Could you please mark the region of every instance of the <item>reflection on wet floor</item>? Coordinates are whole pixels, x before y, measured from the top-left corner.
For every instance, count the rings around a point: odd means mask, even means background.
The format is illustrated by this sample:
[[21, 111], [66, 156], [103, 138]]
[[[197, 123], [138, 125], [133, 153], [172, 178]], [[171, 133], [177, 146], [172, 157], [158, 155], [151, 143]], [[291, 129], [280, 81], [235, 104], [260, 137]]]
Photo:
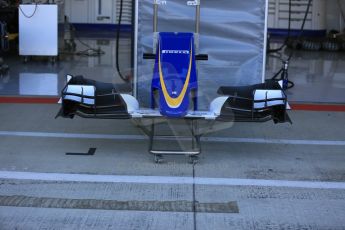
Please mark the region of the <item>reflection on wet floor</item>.
[[[294, 51], [293, 56], [290, 62], [289, 75], [289, 79], [295, 83], [295, 87], [288, 91], [288, 95], [292, 101], [303, 102], [330, 103], [345, 103], [345, 52], [328, 52], [298, 51]], [[281, 68], [282, 64], [278, 58], [273, 57], [268, 57], [266, 73], [266, 78], [268, 78]]]
[[[57, 63], [52, 63], [49, 58], [39, 57], [33, 57], [26, 62], [23, 61], [23, 57], [12, 55], [5, 56], [5, 60], [10, 68], [9, 73], [0, 76], [0, 95], [43, 96], [58, 96], [60, 91], [65, 83], [65, 74], [82, 75], [95, 80], [114, 83], [120, 92], [127, 92], [131, 93], [132, 87], [131, 82], [124, 82], [119, 76], [116, 69], [116, 44], [114, 38], [88, 38], [80, 41], [76, 40], [76, 51], [88, 54], [88, 45], [94, 49], [102, 51], [103, 54], [98, 56], [77, 55], [73, 55], [68, 51], [61, 51]], [[290, 101], [297, 102], [338, 103], [345, 103], [345, 52], [327, 52], [295, 51], [292, 59], [290, 63], [289, 74], [289, 79], [295, 83], [295, 87], [286, 92]], [[212, 76], [202, 76], [199, 74], [199, 101], [202, 105], [199, 108], [205, 108], [213, 98], [217, 96], [213, 89], [217, 88], [216, 82], [212, 81]], [[120, 58], [119, 63], [122, 75], [131, 79], [131, 41], [130, 37], [125, 37], [120, 40], [120, 45], [119, 54]], [[267, 56], [266, 77], [267, 79], [273, 76], [282, 66], [281, 60], [275, 56]], [[140, 82], [138, 90], [150, 90], [148, 89], [140, 88], [140, 83], [147, 82], [141, 85], [149, 84], [151, 79], [150, 76], [142, 76], [137, 80]], [[140, 98], [141, 105], [148, 106], [149, 95], [147, 99]], [[289, 55], [287, 50], [284, 55]]]
[[[30, 57], [24, 60], [24, 57], [20, 57], [16, 55], [9, 55], [4, 58], [10, 69], [8, 72], [0, 77], [0, 95], [43, 96], [58, 96], [60, 91], [65, 83], [65, 74], [79, 75], [83, 75], [88, 78], [96, 80], [114, 83], [119, 85], [119, 90], [127, 92], [131, 90], [131, 85], [120, 79], [116, 70], [115, 53], [115, 39], [86, 39], [81, 42], [76, 40], [76, 53], [84, 53], [84, 55], [74, 55], [69, 51], [61, 51], [57, 61], [54, 64], [49, 57]], [[130, 38], [123, 38], [120, 42], [120, 48], [119, 50], [121, 59], [119, 63], [121, 68], [122, 75], [128, 75], [131, 71], [131, 57], [130, 52], [131, 42]], [[96, 50], [101, 50], [103, 55], [85, 55], [89, 52], [89, 46]]]

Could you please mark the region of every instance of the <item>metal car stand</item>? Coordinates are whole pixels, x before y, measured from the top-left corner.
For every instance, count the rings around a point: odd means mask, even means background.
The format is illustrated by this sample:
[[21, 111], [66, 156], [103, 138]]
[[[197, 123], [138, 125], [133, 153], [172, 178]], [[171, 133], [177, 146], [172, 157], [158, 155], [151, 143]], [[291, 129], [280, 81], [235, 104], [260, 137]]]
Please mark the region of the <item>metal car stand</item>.
[[283, 83], [283, 87], [281, 87], [285, 90], [289, 89], [293, 87], [294, 87], [294, 83], [288, 79], [288, 73], [289, 63], [289, 59], [285, 60], [281, 60], [282, 62], [282, 66], [280, 70], [272, 77], [272, 80], [279, 81], [277, 82], [282, 81]]
[[[161, 118], [151, 118], [148, 125], [145, 125], [143, 119], [136, 119], [134, 120], [136, 124], [149, 138], [149, 151], [154, 157], [154, 161], [157, 163], [162, 163], [164, 159], [163, 158], [164, 155], [180, 155], [189, 156], [189, 164], [194, 164], [198, 162], [198, 156], [201, 152], [201, 148], [200, 141], [201, 135], [199, 130], [198, 121], [200, 119], [183, 119], [187, 124], [191, 134], [192, 135], [186, 136], [177, 135], [173, 129], [173, 135], [164, 135], [158, 134], [157, 125], [159, 123], [158, 119], [161, 120]], [[191, 148], [187, 149], [188, 148], [184, 149], [182, 144], [180, 145], [181, 149], [166, 150], [154, 147], [156, 146], [155, 142], [165, 140], [169, 141], [173, 140], [182, 141], [191, 140]], [[172, 126], [169, 127], [172, 128]]]

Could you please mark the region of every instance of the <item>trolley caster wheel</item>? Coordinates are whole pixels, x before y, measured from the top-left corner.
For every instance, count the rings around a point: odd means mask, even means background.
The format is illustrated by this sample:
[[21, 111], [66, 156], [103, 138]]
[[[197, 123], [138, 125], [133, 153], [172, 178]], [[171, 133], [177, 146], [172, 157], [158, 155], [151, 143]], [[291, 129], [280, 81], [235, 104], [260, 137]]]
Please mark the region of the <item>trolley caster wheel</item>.
[[22, 58], [23, 63], [26, 64], [29, 62], [30, 57], [28, 56], [26, 56]]
[[7, 65], [0, 65], [0, 75], [2, 76], [3, 75], [7, 75], [7, 74], [9, 71], [9, 66]]
[[154, 155], [154, 159], [155, 163], [159, 164], [163, 163], [163, 156], [161, 155]]
[[51, 64], [54, 65], [56, 64], [57, 60], [57, 58], [55, 57], [51, 57], [50, 60]]
[[197, 164], [198, 162], [198, 156], [189, 156], [189, 160], [188, 163], [191, 164]]
[[72, 46], [72, 51], [76, 51], [76, 48], [77, 46], [75, 42], [73, 42], [71, 46]]
[[322, 48], [327, 51], [337, 51], [341, 49], [339, 48], [341, 48], [339, 44], [336, 40], [332, 39], [328, 40], [322, 43]]

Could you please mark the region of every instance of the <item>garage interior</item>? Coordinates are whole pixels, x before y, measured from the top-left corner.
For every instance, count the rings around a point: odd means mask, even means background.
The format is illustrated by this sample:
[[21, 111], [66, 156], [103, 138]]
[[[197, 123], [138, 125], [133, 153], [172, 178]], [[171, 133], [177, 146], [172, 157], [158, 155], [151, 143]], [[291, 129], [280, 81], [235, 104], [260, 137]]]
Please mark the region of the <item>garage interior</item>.
[[[0, 229], [228, 229], [345, 229], [345, 2], [341, 0], [258, 0], [250, 4], [235, 1], [137, 0], [24, 0], [20, 1], [0, 0], [1, 43], [0, 58]], [[207, 111], [220, 86], [239, 87], [263, 82], [270, 79], [287, 81], [283, 88], [290, 108], [287, 113], [293, 123], [253, 122], [215, 122], [210, 126], [200, 121], [202, 151], [196, 162], [185, 156], [168, 155], [158, 161], [148, 152], [149, 139], [134, 119], [85, 119], [77, 116], [72, 119], [55, 118], [62, 106], [58, 102], [67, 83], [66, 75], [82, 76], [88, 79], [112, 84], [118, 93], [133, 95], [144, 109], [150, 107], [150, 90], [154, 60], [142, 61], [143, 53], [153, 51], [152, 7], [155, 2], [160, 8], [158, 31], [194, 32], [194, 3], [200, 3], [201, 18], [199, 44], [200, 52], [208, 54], [208, 61], [198, 61], [198, 101], [200, 110]], [[190, 141], [183, 137], [188, 131], [188, 120], [162, 117], [156, 121], [161, 133], [170, 138], [158, 138], [156, 142], [160, 148], [188, 148]], [[250, 51], [242, 50], [242, 40]], [[245, 54], [251, 57], [243, 61]]]

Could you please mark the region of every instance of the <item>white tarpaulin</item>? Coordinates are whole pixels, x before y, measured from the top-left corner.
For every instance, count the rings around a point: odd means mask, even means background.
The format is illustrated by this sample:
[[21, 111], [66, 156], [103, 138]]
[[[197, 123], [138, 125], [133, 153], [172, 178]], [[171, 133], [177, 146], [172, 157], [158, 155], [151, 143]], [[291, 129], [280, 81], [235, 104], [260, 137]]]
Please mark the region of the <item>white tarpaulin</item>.
[[[264, 78], [266, 41], [266, 16], [267, 0], [261, 0], [252, 1], [222, 0], [201, 0], [201, 16], [199, 53], [209, 54], [209, 61], [198, 61], [199, 102], [200, 104], [200, 109], [207, 107], [209, 104], [217, 95], [216, 90], [221, 86], [236, 86], [253, 84], [262, 82]], [[137, 2], [137, 20], [138, 24], [137, 53], [137, 97], [142, 105], [149, 105], [151, 80], [153, 72], [154, 60], [143, 60], [143, 53], [152, 53], [153, 43], [153, 0], [141, 0]], [[160, 5], [159, 8], [158, 32], [195, 32], [195, 6], [187, 6], [187, 0], [166, 0], [167, 5]]]

